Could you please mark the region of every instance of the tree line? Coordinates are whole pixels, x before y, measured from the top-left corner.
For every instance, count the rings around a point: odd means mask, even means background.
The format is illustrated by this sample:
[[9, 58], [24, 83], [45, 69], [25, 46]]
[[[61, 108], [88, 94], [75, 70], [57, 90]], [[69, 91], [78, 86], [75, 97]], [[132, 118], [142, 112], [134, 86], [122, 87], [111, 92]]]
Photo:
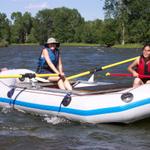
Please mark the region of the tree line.
[[150, 0], [105, 0], [105, 4], [104, 8], [105, 12], [105, 16], [106, 20], [111, 18], [116, 25], [116, 40], [117, 38], [119, 42], [123, 44], [126, 43], [149, 43], [150, 41]]
[[22, 12], [12, 12], [10, 21], [7, 17], [5, 13], [0, 13], [0, 41], [4, 42], [13, 43], [37, 43], [42, 44], [50, 37], [54, 37], [58, 39], [62, 43], [73, 43], [71, 42], [80, 43], [91, 43], [104, 45], [111, 46], [115, 44], [136, 43], [142, 43], [149, 42], [150, 38], [150, 26], [149, 22], [150, 18], [150, 1], [148, 0], [105, 0], [105, 4], [104, 8], [105, 12], [105, 19], [103, 20], [97, 19], [93, 21], [85, 21], [84, 19], [76, 9], [70, 9], [65, 7], [52, 9], [47, 9], [41, 10], [37, 13], [35, 17], [32, 16], [30, 12], [20, 13]]

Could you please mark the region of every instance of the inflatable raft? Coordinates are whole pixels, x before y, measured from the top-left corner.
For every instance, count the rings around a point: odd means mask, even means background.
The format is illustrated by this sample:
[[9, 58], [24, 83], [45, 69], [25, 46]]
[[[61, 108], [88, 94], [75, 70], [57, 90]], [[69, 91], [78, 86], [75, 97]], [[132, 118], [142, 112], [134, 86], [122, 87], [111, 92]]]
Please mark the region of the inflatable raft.
[[[29, 79], [22, 81], [12, 78], [7, 79], [0, 79], [0, 107], [4, 108], [5, 107], [9, 107], [26, 112], [38, 114], [43, 115], [57, 116], [66, 118], [70, 120], [87, 123], [128, 123], [150, 117], [150, 93], [149, 95], [150, 88], [150, 84], [146, 84], [141, 86], [137, 88], [118, 89], [110, 88], [110, 84], [98, 83], [90, 83], [89, 89], [84, 88], [87, 86], [78, 86], [81, 88], [76, 88], [72, 91], [61, 90], [57, 88], [49, 83], [40, 83], [34, 80], [30, 81]], [[15, 74], [17, 73], [22, 74], [27, 73], [31, 73], [32, 71], [24, 69], [17, 69], [15, 70], [10, 70], [2, 72], [1, 74]], [[93, 87], [99, 87], [105, 87], [105, 89], [97, 90], [93, 90]]]

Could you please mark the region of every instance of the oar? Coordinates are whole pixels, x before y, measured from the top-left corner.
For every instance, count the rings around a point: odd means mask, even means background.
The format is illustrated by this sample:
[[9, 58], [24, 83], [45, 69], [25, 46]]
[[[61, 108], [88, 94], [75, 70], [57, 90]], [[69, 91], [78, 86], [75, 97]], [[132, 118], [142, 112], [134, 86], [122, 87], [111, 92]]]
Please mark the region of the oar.
[[[134, 77], [133, 74], [123, 73], [109, 73], [109, 72], [104, 75], [108, 76], [119, 77]], [[138, 77], [141, 78], [150, 78], [150, 75], [140, 75], [140, 73]]]
[[74, 79], [80, 77], [88, 75], [93, 73], [96, 72], [100, 71], [113, 67], [126, 63], [130, 62], [138, 58], [139, 56], [132, 58], [118, 62], [104, 66], [98, 68], [93, 70], [87, 71], [74, 75], [67, 77], [68, 80]]
[[7, 75], [3, 74], [0, 74], [0, 78], [29, 78], [42, 77], [48, 77], [59, 76], [56, 74], [38, 74], [30, 73], [26, 73], [24, 74], [7, 74], [9, 75], [5, 74]]
[[124, 73], [112, 73], [108, 72], [104, 75], [107, 76], [120, 77], [133, 77], [133, 75], [132, 74]]
[[[138, 58], [139, 56], [132, 58], [118, 62], [104, 66], [88, 71], [83, 72], [78, 74], [67, 77], [68, 80], [74, 79], [80, 77], [88, 75], [93, 73], [96, 72], [100, 71], [113, 67], [126, 63], [130, 62]], [[23, 74], [6, 75], [2, 74], [1, 73], [0, 78], [27, 78], [25, 77], [29, 78], [42, 77], [59, 76], [56, 74], [39, 74], [27, 73], [25, 74], [21, 75]]]

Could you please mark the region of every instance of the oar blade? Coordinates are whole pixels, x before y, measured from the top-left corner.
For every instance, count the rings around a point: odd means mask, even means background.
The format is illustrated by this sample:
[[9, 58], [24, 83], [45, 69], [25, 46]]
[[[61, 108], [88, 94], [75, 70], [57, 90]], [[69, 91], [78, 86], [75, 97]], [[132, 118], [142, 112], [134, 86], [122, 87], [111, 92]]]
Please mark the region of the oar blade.
[[88, 82], [92, 82], [90, 83], [94, 82], [95, 74], [93, 73], [89, 79]]

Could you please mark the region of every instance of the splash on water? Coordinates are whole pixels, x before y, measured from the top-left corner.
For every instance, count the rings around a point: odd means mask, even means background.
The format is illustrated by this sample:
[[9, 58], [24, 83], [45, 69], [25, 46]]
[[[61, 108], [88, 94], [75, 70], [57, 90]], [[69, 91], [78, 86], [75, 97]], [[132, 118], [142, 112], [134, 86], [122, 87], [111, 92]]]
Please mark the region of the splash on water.
[[65, 123], [70, 123], [70, 121], [64, 118], [62, 118], [55, 116], [44, 116], [44, 121], [48, 122], [47, 123], [55, 125]]
[[8, 106], [1, 109], [1, 111], [2, 113], [6, 114], [12, 111], [13, 110], [12, 106]]

